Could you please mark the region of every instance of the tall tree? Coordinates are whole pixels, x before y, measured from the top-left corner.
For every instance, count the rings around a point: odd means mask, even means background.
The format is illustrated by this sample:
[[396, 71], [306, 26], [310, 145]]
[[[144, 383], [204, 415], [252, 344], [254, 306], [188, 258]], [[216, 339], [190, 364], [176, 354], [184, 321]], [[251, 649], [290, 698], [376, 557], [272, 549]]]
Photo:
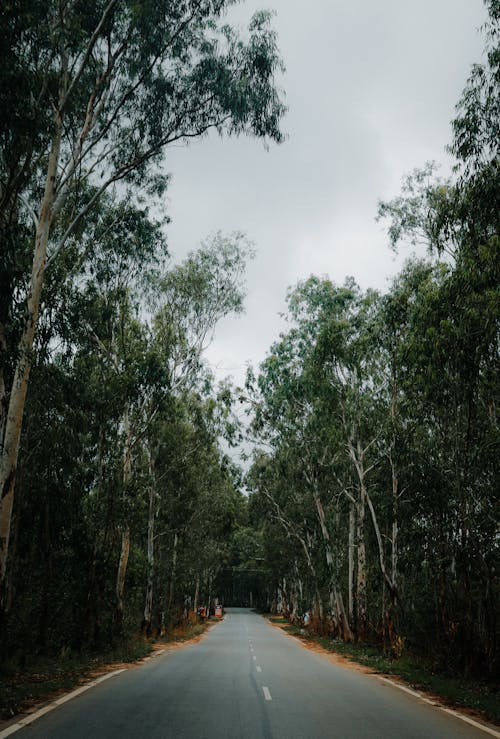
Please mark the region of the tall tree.
[[[40, 39], [38, 14], [26, 14], [19, 23], [9, 6], [6, 11], [9, 33], [4, 51], [13, 81], [18, 71], [22, 73], [38, 146], [34, 150], [31, 138], [17, 122], [19, 108], [9, 106], [13, 135], [3, 137], [1, 162], [2, 200], [7, 214], [18, 208], [16, 195], [21, 203], [21, 210], [33, 221], [34, 245], [25, 316], [21, 328], [9, 393], [3, 379], [0, 390], [9, 397], [2, 441], [0, 472], [0, 579], [5, 577], [21, 425], [46, 270], [56, 261], [72, 235], [111, 184], [121, 181], [128, 187], [158, 193], [165, 187], [165, 178], [157, 176], [163, 152], [168, 145], [202, 135], [212, 128], [230, 134], [247, 133], [280, 141], [279, 122], [284, 110], [273, 77], [281, 65], [268, 13], [257, 13], [251, 22], [247, 41], [219, 20], [231, 0], [145, 3], [107, 0], [89, 8], [67, 2], [46, 5], [47, 31]], [[90, 196], [80, 200], [79, 191], [86, 182], [93, 185]], [[1, 350], [7, 350], [4, 326], [0, 330]], [[28, 73], [23, 72], [30, 59], [33, 65]], [[9, 271], [9, 255], [2, 268]], [[3, 371], [7, 362], [3, 356], [0, 365]], [[55, 227], [65, 213], [58, 233]], [[7, 408], [5, 396], [0, 406]], [[10, 219], [2, 215], [2, 224]]]

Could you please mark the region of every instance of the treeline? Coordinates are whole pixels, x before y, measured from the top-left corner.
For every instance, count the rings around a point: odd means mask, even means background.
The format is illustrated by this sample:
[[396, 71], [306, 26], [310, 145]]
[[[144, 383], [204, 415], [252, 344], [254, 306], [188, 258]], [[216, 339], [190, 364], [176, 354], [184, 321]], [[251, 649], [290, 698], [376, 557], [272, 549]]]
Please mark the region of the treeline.
[[379, 216], [388, 220], [390, 241], [395, 248], [399, 242], [426, 243], [429, 258], [409, 261], [386, 295], [361, 290], [352, 279], [337, 287], [329, 279], [314, 277], [298, 284], [288, 295], [288, 328], [273, 345], [257, 376], [248, 375], [247, 390], [253, 394], [253, 432], [260, 447], [248, 476], [252, 514], [262, 534], [269, 574], [268, 606], [300, 621], [307, 611], [313, 627], [345, 640], [377, 641], [398, 657], [406, 648], [450, 669], [492, 676], [498, 669], [498, 526], [500, 261], [499, 256], [500, 2], [488, 2], [490, 17], [486, 30], [487, 59], [484, 65], [475, 65], [457, 108], [452, 149], [457, 161], [454, 181], [440, 181], [430, 164], [406, 178], [400, 197], [380, 205]]
[[232, 444], [236, 430], [229, 386], [216, 387], [202, 356], [219, 319], [241, 311], [245, 263], [252, 249], [242, 236], [217, 234], [175, 267], [168, 262], [164, 194], [168, 181], [165, 156], [169, 146], [183, 144], [212, 130], [221, 135], [247, 134], [267, 141], [281, 141], [280, 120], [285, 110], [275, 78], [282, 66], [268, 12], [256, 13], [245, 31], [233, 29], [224, 19], [232, 0], [161, 1], [95, 0], [88, 2], [2, 2], [0, 54], [0, 624], [2, 654], [57, 651], [62, 648], [101, 647], [142, 626], [146, 633], [162, 631], [190, 611], [216, 597], [214, 578], [231, 557], [232, 535], [247, 522], [238, 473], [221, 450], [221, 438]]
[[[97, 239], [85, 273], [72, 271], [59, 312], [43, 308], [26, 406], [16, 485], [16, 510], [6, 584], [9, 641], [28, 649], [32, 639], [39, 650], [67, 645], [75, 648], [106, 645], [142, 626], [146, 634], [163, 632], [217, 595], [211, 584], [229, 557], [233, 531], [245, 523], [244, 501], [238, 490], [238, 474], [220, 448], [223, 436], [231, 443], [235, 429], [230, 406], [231, 392], [229, 386], [216, 386], [202, 359], [202, 348], [218, 318], [241, 309], [243, 273], [248, 246], [237, 235], [227, 239], [218, 236], [174, 268], [158, 274], [153, 250], [145, 257], [149, 243], [144, 231], [134, 240], [136, 222], [129, 211], [128, 230], [123, 212], [109, 239]], [[148, 319], [141, 317], [147, 295], [156, 305]], [[136, 241], [143, 258], [132, 247]]]

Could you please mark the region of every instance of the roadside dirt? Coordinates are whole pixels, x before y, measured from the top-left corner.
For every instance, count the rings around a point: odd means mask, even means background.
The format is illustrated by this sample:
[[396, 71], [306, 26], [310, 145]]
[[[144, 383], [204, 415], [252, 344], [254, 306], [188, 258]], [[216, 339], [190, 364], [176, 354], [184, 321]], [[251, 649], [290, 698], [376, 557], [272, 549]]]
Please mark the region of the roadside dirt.
[[303, 646], [311, 651], [321, 654], [334, 664], [367, 674], [379, 674], [370, 668], [350, 660], [343, 656], [332, 652], [325, 649], [318, 644], [312, 641], [306, 636], [302, 637], [296, 634], [290, 634], [286, 628], [287, 624], [274, 623], [269, 621], [269, 625], [274, 628], [281, 629], [286, 635], [299, 641]]

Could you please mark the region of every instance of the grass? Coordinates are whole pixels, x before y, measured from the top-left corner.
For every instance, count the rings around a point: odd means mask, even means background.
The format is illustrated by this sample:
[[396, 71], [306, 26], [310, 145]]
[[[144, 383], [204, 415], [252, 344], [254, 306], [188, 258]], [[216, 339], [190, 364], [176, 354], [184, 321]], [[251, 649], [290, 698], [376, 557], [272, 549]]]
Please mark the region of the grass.
[[367, 667], [376, 672], [401, 678], [414, 688], [436, 694], [446, 705], [470, 709], [479, 713], [493, 722], [500, 723], [500, 686], [462, 677], [446, 675], [412, 655], [405, 654], [397, 660], [392, 659], [383, 653], [378, 646], [366, 644], [350, 644], [337, 640], [312, 634], [294, 625], [289, 624], [283, 619], [270, 618], [273, 623], [282, 624], [285, 631], [304, 640], [318, 644], [327, 651], [338, 654]]
[[176, 628], [167, 634], [167, 636], [158, 640], [162, 643], [177, 642], [183, 642], [194, 638], [204, 633], [210, 623], [220, 620], [211, 618], [209, 620], [201, 623], [190, 625], [183, 625]]
[[[287, 620], [283, 617], [277, 616], [268, 616], [268, 618], [272, 623], [279, 624], [288, 624]], [[291, 625], [290, 626], [291, 628], [295, 628]]]

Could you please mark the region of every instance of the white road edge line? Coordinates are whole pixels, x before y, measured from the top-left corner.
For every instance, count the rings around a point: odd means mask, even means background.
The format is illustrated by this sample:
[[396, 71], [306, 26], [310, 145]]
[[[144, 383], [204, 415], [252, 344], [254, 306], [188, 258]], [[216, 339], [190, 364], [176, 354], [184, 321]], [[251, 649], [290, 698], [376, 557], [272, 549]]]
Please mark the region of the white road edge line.
[[[464, 714], [445, 707], [434, 701], [427, 698], [423, 695], [404, 686], [390, 679], [377, 675], [373, 676], [413, 696], [418, 698], [422, 701], [469, 724], [498, 739], [500, 739], [500, 732], [492, 727], [475, 721]], [[280, 629], [278, 634], [286, 638], [291, 638], [302, 643], [294, 636], [286, 633]], [[269, 622], [267, 623], [271, 626]]]
[[268, 687], [263, 686], [263, 690], [264, 696], [266, 701], [271, 701], [272, 699], [270, 692]]
[[0, 732], [0, 739], [4, 739], [9, 736], [22, 729], [56, 708], [83, 693], [95, 686], [125, 671], [126, 667], [106, 674], [78, 688], [29, 715], [8, 727]]
[[445, 707], [421, 694], [406, 687], [390, 679], [383, 677], [379, 677], [380, 680], [389, 684], [413, 696], [418, 698], [423, 702], [433, 706], [438, 709], [455, 717], [477, 728], [490, 735], [500, 739], [500, 733], [494, 729], [478, 722], [459, 712]]

